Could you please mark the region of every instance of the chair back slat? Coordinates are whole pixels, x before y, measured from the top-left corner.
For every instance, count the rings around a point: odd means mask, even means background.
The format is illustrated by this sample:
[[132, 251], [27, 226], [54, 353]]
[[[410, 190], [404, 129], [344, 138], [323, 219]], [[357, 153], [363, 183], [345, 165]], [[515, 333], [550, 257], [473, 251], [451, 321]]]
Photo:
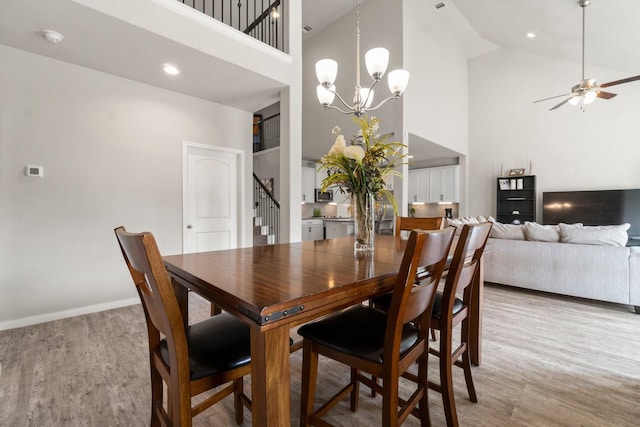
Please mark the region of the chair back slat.
[[[398, 349], [403, 325], [419, 318], [425, 335], [431, 315], [431, 309], [438, 283], [443, 272], [454, 235], [454, 229], [447, 229], [434, 231], [411, 231], [397, 278], [388, 312], [387, 326], [385, 344], [385, 354], [389, 348], [389, 354], [384, 357], [399, 357], [396, 354], [392, 355], [393, 349]], [[419, 268], [430, 273], [416, 285], [416, 273]]]
[[468, 306], [471, 299], [471, 294], [473, 290], [471, 286], [474, 281], [475, 275], [479, 273], [479, 267], [480, 259], [484, 251], [486, 244], [492, 225], [493, 224], [488, 222], [480, 224], [468, 224], [463, 226], [446, 279], [443, 291], [442, 304], [441, 309], [443, 313], [452, 311], [457, 292], [463, 291], [463, 303]]
[[438, 230], [442, 228], [443, 221], [443, 217], [423, 217], [419, 218], [413, 217], [405, 217], [397, 216], [396, 219], [395, 235], [396, 237], [400, 236], [401, 231], [409, 231], [418, 229], [421, 230]]
[[147, 326], [149, 333], [150, 348], [154, 348], [159, 342], [159, 333], [163, 334], [166, 338], [171, 362], [180, 360], [186, 365], [177, 371], [181, 372], [186, 366], [188, 374], [188, 353], [183, 321], [179, 305], [154, 237], [151, 233], [129, 233], [122, 227], [118, 227], [115, 231], [124, 258], [141, 300], [147, 321]]

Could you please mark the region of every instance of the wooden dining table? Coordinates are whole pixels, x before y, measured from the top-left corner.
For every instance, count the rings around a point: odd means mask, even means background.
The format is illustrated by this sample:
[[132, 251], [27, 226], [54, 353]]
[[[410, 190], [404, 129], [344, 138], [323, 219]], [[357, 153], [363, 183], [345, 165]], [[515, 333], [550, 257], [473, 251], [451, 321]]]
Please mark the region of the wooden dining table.
[[[251, 327], [251, 348], [252, 426], [290, 426], [290, 328], [392, 290], [407, 241], [395, 236], [377, 235], [375, 242], [375, 252], [366, 254], [354, 253], [352, 237], [168, 256], [163, 258], [186, 322], [188, 317], [187, 290], [192, 290], [229, 313], [243, 320]], [[481, 360], [482, 300], [482, 279], [480, 275], [472, 313], [472, 327], [478, 334], [471, 334], [478, 338], [469, 344], [473, 364], [479, 365]]]

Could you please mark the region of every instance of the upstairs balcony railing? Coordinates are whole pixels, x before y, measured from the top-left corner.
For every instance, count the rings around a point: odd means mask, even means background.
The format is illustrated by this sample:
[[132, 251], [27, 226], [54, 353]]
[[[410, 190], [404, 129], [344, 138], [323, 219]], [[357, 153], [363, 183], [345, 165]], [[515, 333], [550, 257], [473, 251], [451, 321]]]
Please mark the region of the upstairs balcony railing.
[[253, 152], [257, 152], [281, 146], [280, 145], [280, 113], [268, 117], [263, 120], [260, 115], [254, 115]]
[[229, 26], [245, 33], [264, 43], [284, 52], [286, 48], [285, 38], [285, 15], [284, 0], [177, 0], [190, 7]]

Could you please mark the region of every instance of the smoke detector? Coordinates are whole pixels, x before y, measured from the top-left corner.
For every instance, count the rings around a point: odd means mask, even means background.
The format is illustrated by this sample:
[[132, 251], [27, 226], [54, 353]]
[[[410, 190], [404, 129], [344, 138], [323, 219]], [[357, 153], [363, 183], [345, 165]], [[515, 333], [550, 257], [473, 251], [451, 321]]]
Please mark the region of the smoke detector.
[[64, 36], [58, 32], [57, 32], [53, 30], [43, 30], [42, 32], [42, 36], [47, 40], [52, 43], [53, 43], [57, 44], [64, 40]]

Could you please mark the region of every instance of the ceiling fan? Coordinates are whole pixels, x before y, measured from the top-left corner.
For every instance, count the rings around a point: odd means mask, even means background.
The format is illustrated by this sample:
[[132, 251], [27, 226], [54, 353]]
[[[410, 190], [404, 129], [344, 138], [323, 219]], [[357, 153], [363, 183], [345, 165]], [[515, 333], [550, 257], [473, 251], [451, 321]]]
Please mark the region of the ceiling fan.
[[578, 106], [584, 111], [583, 106], [594, 101], [596, 97], [604, 99], [609, 99], [615, 97], [615, 93], [602, 91], [601, 89], [633, 81], [640, 80], [640, 75], [626, 78], [598, 85], [595, 79], [585, 79], [584, 69], [585, 35], [585, 8], [590, 4], [590, 0], [579, 0], [578, 4], [582, 9], [582, 80], [576, 85], [572, 87], [570, 93], [555, 96], [534, 101], [534, 103], [540, 102], [562, 97], [568, 97], [560, 103], [549, 109], [554, 110], [562, 106], [568, 102], [573, 105]]

